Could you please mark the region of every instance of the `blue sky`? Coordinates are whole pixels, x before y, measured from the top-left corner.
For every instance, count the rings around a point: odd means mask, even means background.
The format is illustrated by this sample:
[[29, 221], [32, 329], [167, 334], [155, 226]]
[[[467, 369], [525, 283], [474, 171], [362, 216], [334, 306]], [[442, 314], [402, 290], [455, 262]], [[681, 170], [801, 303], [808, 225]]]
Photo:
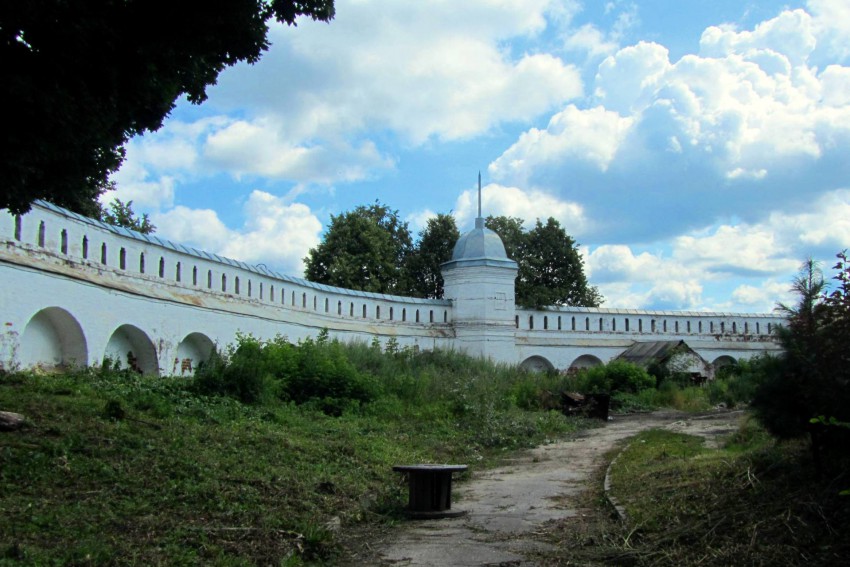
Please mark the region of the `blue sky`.
[[590, 281], [600, 287], [608, 307], [756, 312], [770, 311], [777, 301], [789, 301], [788, 283], [808, 255], [831, 265], [835, 253], [850, 245], [850, 4], [845, 0], [791, 2], [715, 0], [581, 2], [569, 0], [476, 0], [456, 1], [337, 0], [337, 17], [329, 24], [301, 21], [296, 28], [272, 27], [272, 46], [259, 63], [226, 69], [202, 106], [180, 102], [161, 130], [130, 141], [127, 161], [115, 177], [118, 195], [152, 217], [160, 235], [251, 263], [261, 263], [301, 276], [303, 258], [319, 241], [331, 215], [379, 200], [398, 210], [416, 233], [431, 214], [452, 211], [462, 231], [472, 227], [478, 170], [482, 171], [484, 214], [519, 216], [530, 223], [553, 215], [581, 245]]

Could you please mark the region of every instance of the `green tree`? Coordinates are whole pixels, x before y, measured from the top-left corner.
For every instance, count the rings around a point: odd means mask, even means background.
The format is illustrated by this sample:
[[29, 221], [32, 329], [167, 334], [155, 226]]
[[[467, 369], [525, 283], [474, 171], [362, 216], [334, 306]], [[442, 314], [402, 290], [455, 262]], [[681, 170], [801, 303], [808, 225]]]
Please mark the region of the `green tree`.
[[99, 216], [100, 220], [109, 224], [130, 229], [143, 234], [151, 234], [156, 230], [156, 226], [151, 223], [147, 214], [137, 217], [132, 208], [133, 201], [124, 202], [116, 198], [110, 204], [108, 208], [101, 207]]
[[518, 263], [518, 273], [516, 287], [516, 303], [525, 308], [540, 308], [553, 305], [565, 305], [594, 307], [602, 304], [603, 298], [596, 287], [588, 284], [584, 271], [584, 264], [575, 242], [560, 225], [556, 219], [550, 217], [544, 224], [538, 219], [534, 228], [528, 232], [524, 231], [522, 219], [511, 217], [490, 217], [486, 218], [485, 225], [501, 237], [509, 257]]
[[419, 238], [413, 251], [408, 257], [405, 267], [408, 279], [411, 283], [411, 293], [416, 296], [427, 298], [442, 298], [444, 293], [444, 283], [441, 271], [441, 264], [451, 260], [453, 249], [460, 235], [454, 217], [449, 214], [439, 214], [427, 220], [426, 228], [419, 233]]
[[755, 393], [752, 405], [756, 416], [774, 436], [785, 439], [809, 435], [816, 456], [824, 446], [833, 445], [837, 439], [847, 440], [847, 433], [841, 428], [827, 428], [811, 423], [812, 418], [822, 416], [843, 422], [850, 421], [850, 315], [850, 264], [846, 251], [838, 254], [839, 261], [835, 266], [838, 284], [832, 293], [826, 293], [826, 284], [818, 264], [811, 260], [806, 261], [791, 288], [800, 296], [796, 307], [778, 306], [788, 317], [788, 324], [777, 329], [777, 337], [784, 351], [780, 356], [764, 362], [761, 381]]
[[159, 129], [178, 97], [186, 96], [190, 102], [201, 103], [223, 69], [238, 62], [256, 62], [267, 48], [268, 21], [272, 19], [292, 25], [300, 15], [327, 22], [334, 16], [334, 0], [234, 0], [230, 2], [133, 0], [8, 0], [0, 3], [0, 95], [7, 109], [0, 139], [0, 206], [19, 214], [27, 211], [34, 199], [41, 198], [93, 217], [98, 213], [97, 197], [111, 186], [107, 177], [119, 167], [124, 157], [124, 144], [135, 135]]
[[525, 231], [523, 227], [524, 220], [516, 217], [496, 216], [488, 216], [485, 220], [485, 226], [499, 235], [505, 247], [507, 256], [519, 263], [519, 259], [524, 255]]
[[340, 287], [380, 293], [407, 294], [411, 286], [403, 267], [412, 249], [412, 242], [407, 223], [399, 219], [398, 212], [376, 201], [372, 206], [361, 206], [337, 216], [331, 216], [331, 223], [321, 243], [310, 251], [305, 259], [305, 278], [312, 281]]

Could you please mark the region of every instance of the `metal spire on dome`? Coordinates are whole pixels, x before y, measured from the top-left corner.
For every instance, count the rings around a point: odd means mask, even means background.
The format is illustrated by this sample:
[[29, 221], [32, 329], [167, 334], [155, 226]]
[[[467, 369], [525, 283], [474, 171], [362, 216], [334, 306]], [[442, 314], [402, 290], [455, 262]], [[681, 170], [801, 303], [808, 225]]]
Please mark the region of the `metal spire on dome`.
[[482, 217], [482, 200], [481, 177], [481, 173], [479, 170], [478, 175], [478, 218]]
[[481, 177], [481, 173], [479, 169], [478, 176], [478, 215], [475, 221], [475, 228], [484, 228], [484, 220], [482, 216], [482, 200]]

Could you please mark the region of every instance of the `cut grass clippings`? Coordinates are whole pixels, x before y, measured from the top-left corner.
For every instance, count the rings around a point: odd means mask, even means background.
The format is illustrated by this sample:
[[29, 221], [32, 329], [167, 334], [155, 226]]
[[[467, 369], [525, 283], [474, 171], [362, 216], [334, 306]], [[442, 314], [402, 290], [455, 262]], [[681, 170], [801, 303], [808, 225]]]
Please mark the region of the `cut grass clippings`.
[[612, 493], [625, 508], [627, 516], [625, 523], [619, 521], [601, 496], [601, 489], [587, 495], [585, 522], [567, 521], [551, 533], [562, 549], [544, 563], [552, 565], [719, 566], [740, 565], [843, 565], [850, 556], [850, 498], [838, 495], [848, 478], [837, 469], [829, 473], [816, 471], [803, 444], [777, 445], [750, 422], [722, 449], [707, 449], [699, 437], [659, 430], [645, 431], [630, 440], [612, 468]]

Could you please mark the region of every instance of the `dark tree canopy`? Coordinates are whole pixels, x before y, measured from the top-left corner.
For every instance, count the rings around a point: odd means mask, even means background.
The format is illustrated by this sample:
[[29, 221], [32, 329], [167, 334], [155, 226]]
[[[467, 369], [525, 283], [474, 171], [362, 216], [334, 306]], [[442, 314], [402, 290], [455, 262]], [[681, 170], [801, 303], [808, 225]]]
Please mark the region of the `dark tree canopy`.
[[427, 220], [426, 228], [419, 233], [419, 238], [412, 253], [408, 257], [405, 268], [412, 286], [411, 294], [418, 297], [431, 298], [442, 298], [444, 294], [444, 282], [441, 271], [441, 265], [451, 260], [453, 249], [460, 235], [454, 217], [449, 214], [439, 214]]
[[380, 293], [405, 294], [410, 288], [410, 283], [403, 268], [412, 248], [412, 242], [407, 223], [400, 220], [397, 212], [377, 202], [367, 207], [363, 206], [331, 218], [331, 223], [321, 243], [310, 251], [305, 259], [305, 276], [308, 280], [340, 287]]
[[124, 157], [124, 143], [134, 135], [159, 129], [178, 97], [185, 95], [194, 104], [205, 100], [207, 86], [214, 84], [221, 70], [240, 61], [256, 62], [267, 47], [268, 21], [273, 18], [291, 25], [301, 15], [328, 22], [334, 15], [333, 0], [233, 0], [229, 2], [140, 0], [8, 0], [0, 3], [0, 93], [7, 109], [0, 146], [0, 207], [19, 213], [27, 211], [33, 200], [41, 198], [91, 216], [97, 216], [97, 196], [109, 188], [108, 175], [119, 167]]
[[800, 299], [795, 307], [780, 305], [779, 309], [788, 316], [788, 325], [777, 329], [777, 337], [784, 350], [779, 357], [765, 359], [762, 363], [763, 378], [756, 391], [752, 404], [757, 417], [772, 434], [780, 438], [793, 438], [809, 434], [812, 438], [812, 448], [816, 450], [830, 439], [843, 445], [842, 449], [845, 453], [850, 431], [838, 428], [814, 427], [810, 420], [821, 416], [850, 424], [850, 315], [850, 264], [846, 251], [838, 254], [839, 261], [834, 267], [837, 272], [835, 289], [829, 293], [819, 266], [811, 260], [806, 261], [791, 286]]
[[518, 218], [489, 216], [484, 224], [501, 236], [509, 257], [518, 263], [518, 273], [516, 285], [516, 303], [525, 308], [540, 308], [552, 305], [562, 305], [596, 307], [602, 303], [603, 298], [596, 287], [588, 284], [584, 271], [584, 264], [575, 242], [564, 230], [556, 219], [550, 217], [544, 224], [538, 219], [535, 228], [528, 232], [523, 229], [523, 220]]

